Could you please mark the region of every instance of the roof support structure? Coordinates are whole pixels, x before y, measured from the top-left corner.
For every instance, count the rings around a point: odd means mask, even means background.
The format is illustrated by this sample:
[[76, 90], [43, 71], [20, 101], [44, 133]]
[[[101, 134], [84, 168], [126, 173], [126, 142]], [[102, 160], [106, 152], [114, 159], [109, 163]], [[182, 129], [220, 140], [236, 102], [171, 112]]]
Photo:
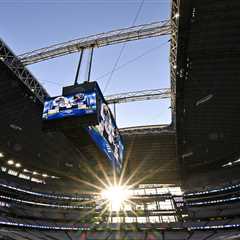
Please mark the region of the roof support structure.
[[167, 124], [163, 125], [153, 125], [141, 126], [131, 127], [121, 128], [119, 129], [122, 136], [127, 136], [144, 135], [161, 134], [175, 134], [175, 130], [173, 129], [172, 129], [171, 125], [166, 125]]
[[163, 35], [171, 34], [170, 62], [171, 68], [171, 89], [160, 89], [139, 91], [137, 92], [122, 93], [115, 95], [107, 96], [106, 99], [109, 104], [123, 103], [127, 102], [148, 100], [168, 98], [171, 97], [173, 114], [175, 113], [176, 73], [177, 45], [178, 16], [179, 8], [179, 0], [172, 0], [172, 9], [171, 24], [167, 21], [148, 24], [125, 28], [78, 39], [58, 44], [23, 54], [17, 57], [11, 52], [4, 42], [0, 40], [0, 58], [18, 77], [41, 102], [43, 102], [45, 97], [49, 96], [47, 92], [28, 70], [24, 66], [42, 61], [77, 52], [82, 51], [87, 48], [92, 49], [96, 47], [103, 47], [109, 45], [146, 38], [157, 37]]
[[177, 68], [177, 59], [178, 39], [178, 34], [179, 18], [179, 14], [180, 0], [172, 0], [171, 20], [171, 35], [170, 54], [170, 69], [171, 87], [172, 96], [171, 94], [172, 117], [172, 124], [175, 129], [176, 125], [176, 88]]
[[171, 96], [171, 89], [167, 88], [162, 88], [164, 89], [145, 90], [141, 91], [129, 92], [117, 94], [113, 95], [105, 96], [105, 100], [109, 103], [107, 104], [115, 104], [131, 102], [136, 101], [141, 101], [150, 100], [161, 99], [170, 98]]
[[0, 61], [2, 61], [19, 79], [36, 97], [40, 102], [43, 102], [45, 97], [49, 96], [47, 92], [43, 87], [31, 73], [28, 69], [25, 68], [21, 61], [17, 58], [6, 44], [0, 39]]
[[171, 26], [168, 20], [161, 22], [157, 22], [126, 28], [116, 30], [108, 32], [81, 38], [61, 43], [43, 48], [26, 53], [22, 54], [18, 56], [21, 61], [23, 65], [27, 65], [32, 64], [46, 60], [70, 54], [81, 51], [87, 48], [97, 48], [120, 43], [154, 37], [158, 37], [163, 35], [167, 35], [171, 33]]

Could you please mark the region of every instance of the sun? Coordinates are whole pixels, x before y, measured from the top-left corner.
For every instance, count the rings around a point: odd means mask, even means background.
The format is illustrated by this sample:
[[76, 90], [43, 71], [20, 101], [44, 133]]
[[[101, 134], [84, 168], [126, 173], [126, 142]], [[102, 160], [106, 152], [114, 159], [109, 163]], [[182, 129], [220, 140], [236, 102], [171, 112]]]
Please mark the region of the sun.
[[115, 186], [111, 186], [106, 189], [102, 190], [101, 195], [101, 197], [107, 201], [109, 205], [110, 211], [116, 211], [116, 212], [120, 211], [120, 210], [128, 200], [129, 196], [129, 192], [127, 187], [123, 186], [119, 186], [117, 185]]

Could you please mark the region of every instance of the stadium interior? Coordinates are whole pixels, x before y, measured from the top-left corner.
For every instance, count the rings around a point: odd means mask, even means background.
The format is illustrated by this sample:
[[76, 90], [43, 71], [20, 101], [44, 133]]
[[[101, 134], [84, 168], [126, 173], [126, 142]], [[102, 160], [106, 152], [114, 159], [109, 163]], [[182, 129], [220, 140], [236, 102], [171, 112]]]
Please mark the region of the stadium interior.
[[[172, 0], [170, 27], [169, 33], [171, 37], [170, 50], [171, 102], [172, 120], [171, 125], [157, 125], [123, 128], [119, 129], [125, 148], [122, 171], [119, 177], [110, 178], [103, 165], [92, 161], [100, 156], [96, 149], [87, 142], [77, 148], [73, 142], [74, 136], [73, 132], [49, 131], [42, 131], [43, 98], [49, 97], [48, 93], [28, 69], [26, 65], [51, 58], [47, 55], [55, 50], [50, 48], [47, 53], [39, 54], [40, 58], [17, 56], [4, 41], [0, 38], [0, 101], [1, 105], [0, 130], [0, 240], [55, 240], [59, 239], [76, 240], [103, 240], [107, 239], [148, 240], [195, 240], [240, 239], [240, 110], [239, 106], [240, 98], [240, 70], [237, 59], [240, 55], [238, 44], [240, 40], [240, 0]], [[64, 55], [59, 51], [56, 56]]]

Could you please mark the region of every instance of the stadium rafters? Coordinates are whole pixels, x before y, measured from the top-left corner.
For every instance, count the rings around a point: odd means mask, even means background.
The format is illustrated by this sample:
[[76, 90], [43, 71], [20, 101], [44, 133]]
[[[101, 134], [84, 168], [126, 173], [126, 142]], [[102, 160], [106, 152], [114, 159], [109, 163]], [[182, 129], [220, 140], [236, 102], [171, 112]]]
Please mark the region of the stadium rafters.
[[174, 134], [176, 133], [174, 129], [172, 129], [172, 127], [167, 124], [161, 124], [157, 125], [153, 125], [141, 126], [132, 127], [120, 128], [121, 135], [126, 136], [141, 135], [145, 135], [160, 134]]
[[97, 48], [120, 43], [137, 40], [168, 35], [171, 33], [171, 25], [169, 20], [157, 22], [130, 27], [111, 31], [77, 39], [57, 44], [22, 54], [18, 56], [23, 65], [27, 65], [32, 64], [54, 58], [81, 51], [88, 48]]
[[177, 68], [178, 40], [179, 19], [180, 5], [180, 0], [172, 0], [171, 20], [171, 35], [170, 54], [170, 69], [171, 89], [171, 93], [172, 91], [171, 99], [172, 113], [172, 117], [173, 127], [175, 127], [176, 123], [176, 83], [177, 75], [180, 75], [178, 70]]
[[116, 94], [105, 96], [105, 100], [109, 103], [107, 104], [116, 104], [129, 102], [138, 101], [153, 100], [157, 99], [161, 99], [170, 98], [171, 96], [171, 90], [168, 88], [164, 88], [162, 89], [144, 90], [140, 91], [128, 92]]
[[29, 90], [29, 91], [33, 93], [37, 99], [41, 102], [43, 102], [45, 97], [49, 96], [46, 90], [45, 89], [37, 80], [27, 68], [25, 68], [21, 61], [17, 58], [7, 45], [0, 39], [0, 61], [2, 61], [20, 80]]

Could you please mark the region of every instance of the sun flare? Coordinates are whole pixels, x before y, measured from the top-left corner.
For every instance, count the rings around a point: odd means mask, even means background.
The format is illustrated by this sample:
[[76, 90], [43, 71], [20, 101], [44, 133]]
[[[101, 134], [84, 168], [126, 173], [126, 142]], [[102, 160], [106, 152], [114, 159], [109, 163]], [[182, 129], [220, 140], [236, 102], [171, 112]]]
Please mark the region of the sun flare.
[[107, 201], [109, 205], [110, 210], [113, 211], [119, 211], [124, 205], [128, 199], [129, 197], [129, 192], [127, 187], [116, 185], [118, 186], [111, 186], [106, 189], [102, 190], [101, 195], [101, 197]]

